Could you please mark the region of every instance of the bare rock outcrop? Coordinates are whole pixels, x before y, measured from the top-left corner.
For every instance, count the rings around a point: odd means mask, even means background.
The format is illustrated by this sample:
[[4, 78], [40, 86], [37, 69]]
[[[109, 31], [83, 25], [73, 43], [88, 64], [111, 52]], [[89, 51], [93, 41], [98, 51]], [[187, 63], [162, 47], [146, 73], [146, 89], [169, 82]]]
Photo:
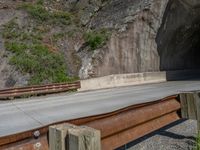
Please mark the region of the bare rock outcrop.
[[159, 55], [161, 60], [160, 65], [160, 70], [179, 70], [192, 69], [196, 69], [200, 68], [200, 58], [199, 60], [200, 52], [200, 4], [199, 0], [178, 0], [176, 1], [170, 0], [166, 9], [165, 14], [163, 18], [163, 22], [159, 30], [156, 41], [157, 41]]
[[157, 71], [159, 70], [160, 59], [158, 54], [156, 41], [155, 41], [157, 34], [159, 28], [162, 22], [163, 15], [165, 11], [168, 1], [150, 0], [134, 0], [136, 1], [126, 0], [122, 1], [120, 0], [116, 0], [111, 2], [101, 9], [101, 10], [92, 20], [90, 24], [91, 28], [106, 28], [115, 30], [107, 44], [104, 48], [96, 50], [91, 57], [89, 62], [88, 59], [88, 54], [84, 57], [88, 62], [83, 64], [79, 74], [81, 78], [87, 78], [91, 76], [102, 76], [111, 74], [126, 73]]
[[82, 66], [78, 75], [82, 78], [86, 78], [102, 76], [111, 74], [126, 73], [144, 72], [164, 70], [165, 71], [177, 70], [196, 69], [200, 69], [200, 51], [199, 53], [200, 45], [200, 14], [200, 2], [197, 0], [167, 0], [163, 1], [157, 0], [112, 0], [103, 7], [93, 18], [90, 23], [90, 28], [106, 28], [113, 31], [110, 39], [104, 47], [95, 51], [94, 53], [88, 53], [84, 55]]

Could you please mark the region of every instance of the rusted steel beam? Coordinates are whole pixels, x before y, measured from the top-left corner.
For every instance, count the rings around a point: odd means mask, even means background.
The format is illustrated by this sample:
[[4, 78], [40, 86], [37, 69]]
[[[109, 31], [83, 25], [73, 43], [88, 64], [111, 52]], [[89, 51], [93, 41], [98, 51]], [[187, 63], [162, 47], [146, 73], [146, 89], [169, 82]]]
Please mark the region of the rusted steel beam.
[[74, 81], [76, 82], [62, 83], [56, 83], [50, 84], [40, 85], [36, 85], [21, 87], [16, 87], [12, 88], [2, 89], [1, 88], [0, 93], [3, 92], [14, 90], [19, 90], [23, 89], [21, 90], [26, 89], [39, 88], [48, 87], [55, 86], [70, 85], [75, 85], [79, 84], [80, 86], [80, 81]]
[[174, 112], [169, 114], [168, 114], [152, 120], [145, 123], [144, 123], [132, 128], [130, 128], [119, 133], [113, 135], [102, 140], [102, 150], [112, 150], [121, 146], [125, 144], [143, 136], [167, 125], [179, 119], [179, 117], [176, 112]]
[[85, 124], [87, 126], [100, 130], [102, 138], [106, 138], [106, 137], [117, 133], [127, 129], [138, 125], [153, 119], [176, 111], [180, 109], [180, 104], [177, 100], [173, 99], [166, 101], [164, 101], [161, 103], [154, 104], [138, 108], [123, 112], [110, 117], [105, 118], [93, 121]]
[[26, 92], [24, 91], [17, 91], [11, 92], [7, 94], [0, 94], [0, 98], [15, 97], [16, 97], [24, 95], [29, 95], [40, 94], [44, 94], [53, 93], [66, 91], [71, 90], [78, 89], [78, 87], [74, 86], [70, 86], [72, 87], [64, 87], [62, 88], [58, 87], [52, 88], [48, 88], [37, 90], [27, 90]]
[[33, 86], [17, 88], [12, 88], [8, 89], [0, 90], [0, 99], [5, 99], [11, 97], [17, 97], [25, 95], [43, 94], [47, 94], [52, 93], [62, 92], [70, 90], [74, 90], [80, 88], [80, 81], [72, 83], [52, 84], [40, 86]]
[[35, 139], [33, 138], [25, 140], [15, 143], [13, 143], [9, 145], [5, 145], [1, 147], [0, 146], [0, 150], [49, 150], [48, 142], [47, 138], [48, 137], [44, 135], [40, 137], [41, 138]]
[[34, 91], [48, 89], [64, 88], [69, 87], [80, 87], [79, 83], [74, 83], [68, 84], [67, 82], [64, 86], [64, 84], [60, 85], [45, 86], [41, 87], [29, 87], [25, 88], [27, 87], [16, 89], [18, 88], [6, 90], [1, 91], [3, 90], [0, 90], [0, 94], [7, 94], [15, 92], [21, 92]]
[[[65, 121], [71, 123], [78, 125], [87, 125], [91, 127], [95, 128], [99, 130], [100, 129], [102, 133], [102, 146], [106, 148], [111, 148], [106, 146], [109, 140], [113, 148], [122, 145], [132, 140], [138, 138], [146, 134], [172, 122], [178, 119], [176, 112], [180, 107], [179, 102], [174, 98], [177, 96], [173, 96], [166, 99], [154, 102], [136, 105], [125, 108], [111, 113], [100, 115], [83, 118], [73, 120]], [[35, 140], [32, 136], [33, 131], [28, 131], [23, 133], [0, 138], [0, 150], [12, 150], [13, 148], [17, 150], [24, 150], [26, 149], [35, 150], [35, 145], [38, 145], [38, 141], [42, 150], [48, 150], [48, 144], [46, 134], [48, 130], [48, 126], [38, 129], [42, 135], [39, 139]], [[116, 140], [119, 136], [127, 140], [119, 140], [121, 141]], [[149, 128], [145, 127], [149, 125], [151, 126]], [[142, 131], [136, 131], [140, 129]], [[38, 147], [37, 150], [41, 150]], [[104, 149], [107, 150], [109, 149]]]
[[34, 131], [38, 130], [41, 134], [42, 135], [47, 133], [48, 131], [48, 127], [51, 125], [53, 125], [67, 122], [72, 124], [79, 125], [87, 124], [88, 123], [96, 120], [105, 118], [116, 115], [123, 112], [139, 108], [150, 105], [161, 103], [165, 101], [171, 100], [172, 99], [176, 99], [177, 97], [177, 95], [173, 95], [165, 98], [161, 100], [157, 100], [157, 101], [140, 104], [135, 105], [124, 108], [113, 112], [99, 115], [87, 117], [70, 120], [68, 120], [60, 122], [53, 123], [46, 126], [41, 127], [43, 128], [38, 128], [33, 130], [27, 131], [13, 135], [9, 135], [4, 137], [0, 137], [0, 146], [15, 142], [24, 140], [25, 139], [32, 138], [33, 136]]

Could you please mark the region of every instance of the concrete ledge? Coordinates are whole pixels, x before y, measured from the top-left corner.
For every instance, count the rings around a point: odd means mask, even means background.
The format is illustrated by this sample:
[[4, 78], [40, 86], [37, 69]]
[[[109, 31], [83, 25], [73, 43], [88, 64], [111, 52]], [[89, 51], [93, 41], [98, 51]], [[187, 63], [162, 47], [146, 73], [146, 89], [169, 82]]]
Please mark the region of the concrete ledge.
[[124, 74], [120, 74], [112, 75], [101, 77], [84, 80], [81, 80], [81, 89], [78, 90], [80, 91], [84, 91], [101, 89], [118, 87], [123, 86], [137, 85], [141, 84], [152, 83], [165, 82], [166, 80], [166, 72], [146, 72], [144, 73], [140, 73]]
[[182, 70], [170, 71], [166, 71], [166, 77], [167, 81], [174, 81], [183, 80], [200, 79], [200, 69], [197, 69], [193, 70]]

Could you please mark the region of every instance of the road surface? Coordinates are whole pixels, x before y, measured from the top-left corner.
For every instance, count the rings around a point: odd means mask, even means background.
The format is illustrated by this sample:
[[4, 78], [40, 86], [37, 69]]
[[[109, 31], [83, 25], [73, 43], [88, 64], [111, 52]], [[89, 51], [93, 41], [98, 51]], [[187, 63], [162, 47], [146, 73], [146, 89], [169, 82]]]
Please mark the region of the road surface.
[[167, 82], [152, 84], [133, 86], [116, 88], [94, 91], [85, 92], [81, 92], [63, 95], [51, 95], [20, 100], [16, 100], [4, 102], [0, 102], [0, 137], [33, 129], [46, 125], [60, 121], [63, 121], [83, 117], [100, 114], [111, 112], [131, 105], [147, 102], [158, 100], [172, 95], [177, 94], [183, 91], [187, 91], [200, 90], [200, 81], [175, 81], [173, 82]]

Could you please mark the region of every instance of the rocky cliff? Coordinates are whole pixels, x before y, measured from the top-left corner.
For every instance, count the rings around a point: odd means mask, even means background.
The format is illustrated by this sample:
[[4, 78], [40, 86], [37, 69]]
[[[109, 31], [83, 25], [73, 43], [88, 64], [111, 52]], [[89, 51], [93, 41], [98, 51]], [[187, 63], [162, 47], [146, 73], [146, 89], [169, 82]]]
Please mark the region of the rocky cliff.
[[174, 70], [195, 69], [200, 68], [200, 58], [199, 60], [200, 52], [200, 1], [196, 0], [180, 0], [176, 1], [170, 0], [164, 14], [163, 21], [158, 33], [156, 40], [157, 42], [159, 55], [161, 60], [160, 65], [160, 70]]
[[158, 30], [162, 22], [163, 15], [168, 2], [167, 1], [151, 0], [122, 0], [124, 1], [114, 0], [116, 1], [111, 1], [105, 6], [101, 10], [91, 21], [90, 26], [92, 28], [102, 28], [114, 29], [110, 38], [105, 47], [101, 49], [96, 50], [91, 58], [91, 60], [85, 64], [83, 63], [82, 67], [80, 71], [80, 76], [84, 78], [90, 76], [90, 73], [95, 76], [102, 76], [111, 74], [126, 73], [144, 72], [157, 71], [159, 70], [160, 60], [157, 49], [157, 45], [155, 39], [157, 35]]
[[[199, 42], [200, 22], [200, 2], [197, 0], [109, 0], [60, 0], [53, 1], [39, 0], [28, 0], [24, 2], [19, 0], [12, 1], [0, 0], [0, 28], [1, 32], [0, 37], [0, 66], [0, 87], [33, 84], [40, 84], [52, 82], [61, 82], [69, 80], [74, 76], [78, 76], [82, 79], [120, 73], [129, 73], [146, 72], [164, 70], [172, 70], [195, 69], [200, 68], [199, 53], [200, 46]], [[26, 53], [25, 57], [29, 58], [25, 63], [16, 59], [22, 57], [20, 53], [22, 48], [24, 53]], [[45, 51], [45, 55], [41, 54], [41, 51]], [[50, 62], [54, 58], [59, 60]], [[45, 64], [40, 67], [43, 61]], [[27, 66], [27, 62], [32, 62]], [[50, 68], [45, 71], [46, 67]], [[40, 50], [38, 54], [38, 47]], [[34, 68], [41, 68], [39, 70]]]
[[119, 1], [121, 0], [115, 0], [107, 4], [91, 21], [90, 26], [93, 28], [99, 28], [101, 27], [115, 29], [107, 44], [103, 49], [99, 49], [94, 52], [93, 56], [90, 57], [90, 63], [87, 58], [87, 63], [83, 63], [79, 75], [84, 78], [91, 76], [101, 76], [111, 74], [125, 73], [142, 72], [165, 70], [165, 71], [172, 70], [176, 70], [195, 69], [200, 68], [200, 61], [199, 57], [200, 53], [199, 39], [199, 18], [200, 20], [199, 6], [200, 2], [197, 0], [176, 0], [178, 1], [168, 0], [163, 1], [157, 0], [137, 0], [133, 1], [129, 0]]

